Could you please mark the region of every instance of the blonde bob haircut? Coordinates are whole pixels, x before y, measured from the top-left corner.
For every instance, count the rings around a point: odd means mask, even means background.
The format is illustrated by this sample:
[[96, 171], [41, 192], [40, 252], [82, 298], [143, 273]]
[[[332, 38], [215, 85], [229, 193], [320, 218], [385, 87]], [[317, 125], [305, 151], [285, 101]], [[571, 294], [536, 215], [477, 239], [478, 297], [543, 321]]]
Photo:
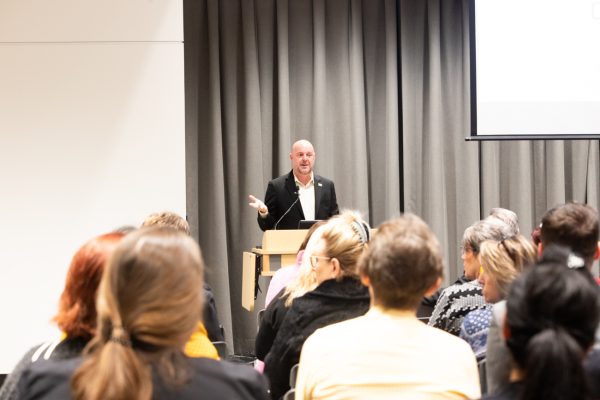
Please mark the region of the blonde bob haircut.
[[370, 239], [370, 227], [361, 217], [357, 211], [345, 210], [340, 214], [330, 219], [324, 227], [321, 236], [325, 243], [325, 247], [324, 251], [326, 256], [331, 258], [335, 258], [339, 261], [341, 272], [337, 279], [347, 276], [359, 279], [357, 264], [359, 259], [367, 247]]
[[164, 380], [175, 384], [184, 382], [189, 375], [185, 366], [183, 347], [197, 325], [202, 308], [203, 264], [199, 247], [194, 240], [184, 233], [166, 227], [151, 227], [132, 232], [120, 242], [109, 261], [100, 284], [97, 303], [98, 322], [97, 333], [85, 350], [86, 354], [84, 361], [74, 375], [71, 383], [73, 398], [90, 400], [105, 399], [109, 400], [126, 399], [149, 400], [153, 392], [151, 366], [155, 367]]
[[487, 240], [481, 244], [479, 256], [481, 264], [485, 274], [496, 282], [500, 294], [502, 298], [506, 298], [510, 285], [523, 270], [526, 267], [535, 263], [537, 259], [537, 252], [535, 246], [522, 235], [518, 235], [511, 238], [500, 241]]

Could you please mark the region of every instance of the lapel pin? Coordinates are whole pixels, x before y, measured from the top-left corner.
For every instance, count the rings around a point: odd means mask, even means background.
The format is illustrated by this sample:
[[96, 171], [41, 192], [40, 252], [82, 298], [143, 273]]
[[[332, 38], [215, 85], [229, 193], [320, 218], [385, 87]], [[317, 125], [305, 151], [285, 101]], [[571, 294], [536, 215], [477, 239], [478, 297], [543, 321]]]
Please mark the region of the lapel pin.
[[317, 185], [321, 187], [322, 185], [323, 184], [319, 182]]

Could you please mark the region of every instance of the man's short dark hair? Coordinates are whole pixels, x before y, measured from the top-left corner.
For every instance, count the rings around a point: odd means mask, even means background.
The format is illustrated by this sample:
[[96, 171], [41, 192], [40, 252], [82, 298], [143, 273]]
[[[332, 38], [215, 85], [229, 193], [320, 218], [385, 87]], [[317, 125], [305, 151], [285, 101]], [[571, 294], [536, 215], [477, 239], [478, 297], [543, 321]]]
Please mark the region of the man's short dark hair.
[[368, 278], [373, 292], [375, 304], [388, 308], [408, 310], [417, 309], [426, 291], [432, 287], [443, 274], [443, 264], [438, 241], [427, 225], [417, 216], [410, 214], [405, 214], [399, 218], [386, 222], [380, 226], [359, 262], [359, 273]]
[[587, 266], [591, 267], [596, 251], [599, 235], [599, 225], [598, 214], [596, 210], [587, 204], [575, 203], [571, 202], [553, 208], [546, 212], [542, 219], [541, 230], [541, 242], [544, 247], [554, 244], [566, 246], [584, 258]]

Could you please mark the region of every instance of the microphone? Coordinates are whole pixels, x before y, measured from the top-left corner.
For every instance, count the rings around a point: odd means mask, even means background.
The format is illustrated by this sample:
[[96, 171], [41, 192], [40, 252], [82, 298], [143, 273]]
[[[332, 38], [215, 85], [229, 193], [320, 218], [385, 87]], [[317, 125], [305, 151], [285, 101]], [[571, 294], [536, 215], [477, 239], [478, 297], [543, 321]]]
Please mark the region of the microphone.
[[277, 227], [278, 225], [283, 219], [291, 210], [294, 206], [300, 199], [299, 194], [299, 188], [297, 184], [296, 187], [295, 185], [296, 191], [293, 193], [296, 195], [296, 199], [295, 200], [285, 212], [278, 220], [275, 224], [274, 226], [274, 230], [277, 230]]

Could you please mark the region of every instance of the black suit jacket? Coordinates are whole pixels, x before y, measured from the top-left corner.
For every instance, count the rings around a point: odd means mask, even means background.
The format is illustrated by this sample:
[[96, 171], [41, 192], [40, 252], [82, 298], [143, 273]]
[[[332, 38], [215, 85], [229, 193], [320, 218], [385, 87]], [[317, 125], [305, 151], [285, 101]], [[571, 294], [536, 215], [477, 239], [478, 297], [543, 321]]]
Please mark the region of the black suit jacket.
[[[281, 176], [269, 182], [265, 196], [265, 203], [269, 211], [268, 217], [262, 218], [259, 213], [257, 219], [260, 227], [263, 231], [275, 228], [275, 224], [286, 212], [298, 197], [296, 193], [296, 187], [293, 172], [291, 171], [286, 175]], [[314, 174], [315, 204], [315, 219], [320, 220], [325, 220], [339, 213], [334, 185], [332, 181], [318, 175]], [[300, 201], [298, 201], [278, 224], [276, 229], [297, 229], [299, 221], [305, 219]]]

